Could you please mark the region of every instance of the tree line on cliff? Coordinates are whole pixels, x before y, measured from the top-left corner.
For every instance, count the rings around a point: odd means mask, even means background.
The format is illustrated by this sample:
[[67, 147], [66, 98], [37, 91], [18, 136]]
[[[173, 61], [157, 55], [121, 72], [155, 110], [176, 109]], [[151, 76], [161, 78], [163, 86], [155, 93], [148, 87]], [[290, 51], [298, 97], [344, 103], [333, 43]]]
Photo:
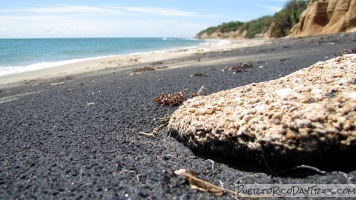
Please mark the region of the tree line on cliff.
[[283, 37], [288, 35], [291, 28], [297, 23], [302, 12], [306, 9], [308, 5], [310, 0], [292, 0], [287, 2], [283, 9], [276, 13], [272, 16], [264, 16], [254, 20], [246, 22], [234, 21], [221, 24], [217, 26], [210, 27], [200, 32], [195, 36], [198, 38], [204, 39], [207, 38], [243, 38], [266, 37]]

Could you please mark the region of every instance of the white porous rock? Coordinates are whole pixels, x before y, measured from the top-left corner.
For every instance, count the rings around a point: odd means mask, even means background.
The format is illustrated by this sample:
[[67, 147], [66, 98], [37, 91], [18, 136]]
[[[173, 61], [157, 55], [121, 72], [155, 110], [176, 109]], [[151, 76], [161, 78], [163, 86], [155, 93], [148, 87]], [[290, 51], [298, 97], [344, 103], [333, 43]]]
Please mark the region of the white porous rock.
[[280, 150], [281, 157], [288, 156], [288, 152], [300, 152], [294, 155], [300, 156], [305, 152], [314, 152], [318, 151], [318, 155], [328, 151], [336, 146], [341, 151], [355, 151], [356, 141], [355, 121], [356, 115], [356, 54], [349, 54], [322, 62], [317, 63], [308, 68], [303, 69], [282, 78], [266, 82], [256, 83], [216, 93], [206, 96], [199, 96], [187, 101], [172, 114], [168, 127], [175, 137], [186, 143], [190, 147], [203, 151], [227, 154], [238, 154], [244, 156], [244, 152], [264, 152], [264, 146], [272, 146], [274, 150]]

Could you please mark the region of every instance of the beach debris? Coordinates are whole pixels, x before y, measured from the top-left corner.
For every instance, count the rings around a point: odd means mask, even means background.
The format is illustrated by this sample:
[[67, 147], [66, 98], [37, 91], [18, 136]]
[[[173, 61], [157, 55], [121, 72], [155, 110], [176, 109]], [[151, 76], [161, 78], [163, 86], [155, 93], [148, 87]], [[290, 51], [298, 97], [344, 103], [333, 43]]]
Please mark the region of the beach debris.
[[281, 174], [286, 173], [290, 171], [301, 169], [305, 169], [313, 171], [321, 175], [324, 175], [328, 172], [319, 169], [315, 167], [307, 165], [299, 165], [301, 166], [297, 166], [290, 169], [284, 170], [280, 172], [277, 172], [277, 174]]
[[209, 192], [214, 195], [217, 196], [221, 196], [225, 193], [232, 195], [236, 195], [236, 192], [231, 190], [226, 189], [212, 184], [200, 179], [195, 177], [192, 173], [187, 173], [186, 169], [180, 169], [175, 171], [175, 174], [180, 176], [188, 182], [190, 187], [195, 190], [197, 190], [203, 192]]
[[154, 102], [160, 105], [167, 106], [167, 105], [171, 106], [175, 106], [180, 104], [184, 101], [186, 100], [185, 94], [186, 90], [186, 89], [179, 92], [171, 94], [167, 94], [163, 93], [157, 98], [154, 98]]
[[151, 71], [155, 70], [155, 68], [147, 66], [146, 67], [140, 68], [136, 68], [131, 71], [135, 73], [140, 72], [147, 71]]
[[42, 81], [39, 79], [37, 80], [31, 80], [25, 81], [25, 84], [28, 85], [34, 86], [39, 84], [39, 81]]
[[[175, 106], [179, 105], [185, 101], [186, 99], [187, 101], [186, 92], [187, 94], [188, 89], [184, 89], [184, 90], [175, 93], [169, 94], [162, 93], [158, 98], [154, 98], [154, 102], [157, 104], [164, 106]], [[190, 98], [194, 97], [204, 95], [205, 86], [203, 84], [197, 92], [189, 92], [187, 96], [192, 97]]]
[[147, 71], [151, 71], [156, 70], [155, 68], [148, 66], [140, 68], [134, 68], [130, 74], [129, 74], [130, 76], [137, 75], [139, 73]]
[[197, 92], [193, 92], [189, 93], [189, 97], [193, 98], [193, 97], [205, 95], [204, 90], [205, 90], [205, 86], [203, 86], [205, 85], [201, 86], [199, 90]]
[[[258, 53], [264, 53], [269, 51], [273, 51], [276, 49], [272, 48], [270, 49], [263, 49], [258, 51]], [[248, 52], [247, 50], [246, 52]]]
[[206, 53], [195, 53], [196, 56], [206, 55]]
[[[251, 63], [240, 63], [232, 67], [228, 68], [228, 70], [233, 72], [234, 74], [236, 73], [245, 71], [246, 69], [254, 67], [255, 66]], [[226, 68], [223, 70], [226, 71]]]
[[342, 56], [348, 54], [356, 54], [356, 48], [351, 48], [353, 49], [345, 50], [347, 49], [338, 52], [334, 55], [338, 56]]
[[95, 104], [95, 102], [91, 102], [87, 103], [87, 106], [94, 106]]
[[138, 58], [131, 58], [130, 57], [129, 62], [138, 62]]
[[162, 66], [160, 67], [155, 68], [157, 69], [166, 69], [170, 67], [167, 66]]
[[153, 62], [149, 65], [154, 65], [152, 66], [158, 65], [162, 65], [164, 63], [161, 61], [156, 61], [158, 62]]
[[163, 128], [167, 126], [170, 118], [170, 116], [165, 116], [167, 117], [163, 117], [159, 119], [160, 125], [152, 130], [151, 132], [145, 132], [141, 131], [137, 134], [151, 137], [156, 137], [154, 136], [158, 135], [159, 131]]
[[51, 86], [62, 85], [66, 83], [64, 82], [60, 82], [56, 83], [51, 83]]
[[73, 80], [74, 78], [74, 76], [73, 76], [69, 75], [71, 76], [66, 76], [59, 79], [57, 80], [62, 82], [64, 81], [67, 80]]
[[199, 73], [195, 73], [189, 76], [193, 77], [208, 77], [208, 75], [201, 72], [197, 72]]
[[288, 58], [281, 58], [280, 60], [281, 62], [291, 60]]
[[144, 175], [138, 174], [136, 176], [137, 182], [141, 185], [145, 185], [146, 183]]
[[157, 135], [155, 134], [152, 132], [150, 132], [150, 133], [141, 131], [137, 134], [151, 137], [155, 137]]

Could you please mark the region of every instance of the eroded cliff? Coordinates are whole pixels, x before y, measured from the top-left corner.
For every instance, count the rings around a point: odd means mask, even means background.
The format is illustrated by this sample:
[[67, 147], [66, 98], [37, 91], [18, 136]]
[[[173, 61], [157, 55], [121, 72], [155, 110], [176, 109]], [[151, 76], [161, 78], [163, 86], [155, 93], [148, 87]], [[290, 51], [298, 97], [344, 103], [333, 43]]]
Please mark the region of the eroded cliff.
[[296, 37], [313, 35], [318, 34], [329, 34], [341, 32], [349, 32], [356, 31], [356, 0], [312, 0], [309, 4], [307, 8], [301, 15], [298, 23], [291, 29], [290, 34], [291, 37]]

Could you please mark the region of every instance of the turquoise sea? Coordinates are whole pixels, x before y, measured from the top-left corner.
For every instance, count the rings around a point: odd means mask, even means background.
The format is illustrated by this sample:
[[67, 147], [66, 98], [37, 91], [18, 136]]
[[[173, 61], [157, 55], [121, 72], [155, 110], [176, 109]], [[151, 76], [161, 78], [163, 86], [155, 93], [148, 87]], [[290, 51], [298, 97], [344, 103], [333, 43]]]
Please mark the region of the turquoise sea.
[[194, 47], [206, 45], [206, 41], [198, 40], [190, 38], [73, 38], [71, 39], [67, 38], [65, 39], [0, 39], [0, 76], [47, 68], [75, 62], [109, 56], [129, 54], [155, 51], [168, 50], [179, 48]]

